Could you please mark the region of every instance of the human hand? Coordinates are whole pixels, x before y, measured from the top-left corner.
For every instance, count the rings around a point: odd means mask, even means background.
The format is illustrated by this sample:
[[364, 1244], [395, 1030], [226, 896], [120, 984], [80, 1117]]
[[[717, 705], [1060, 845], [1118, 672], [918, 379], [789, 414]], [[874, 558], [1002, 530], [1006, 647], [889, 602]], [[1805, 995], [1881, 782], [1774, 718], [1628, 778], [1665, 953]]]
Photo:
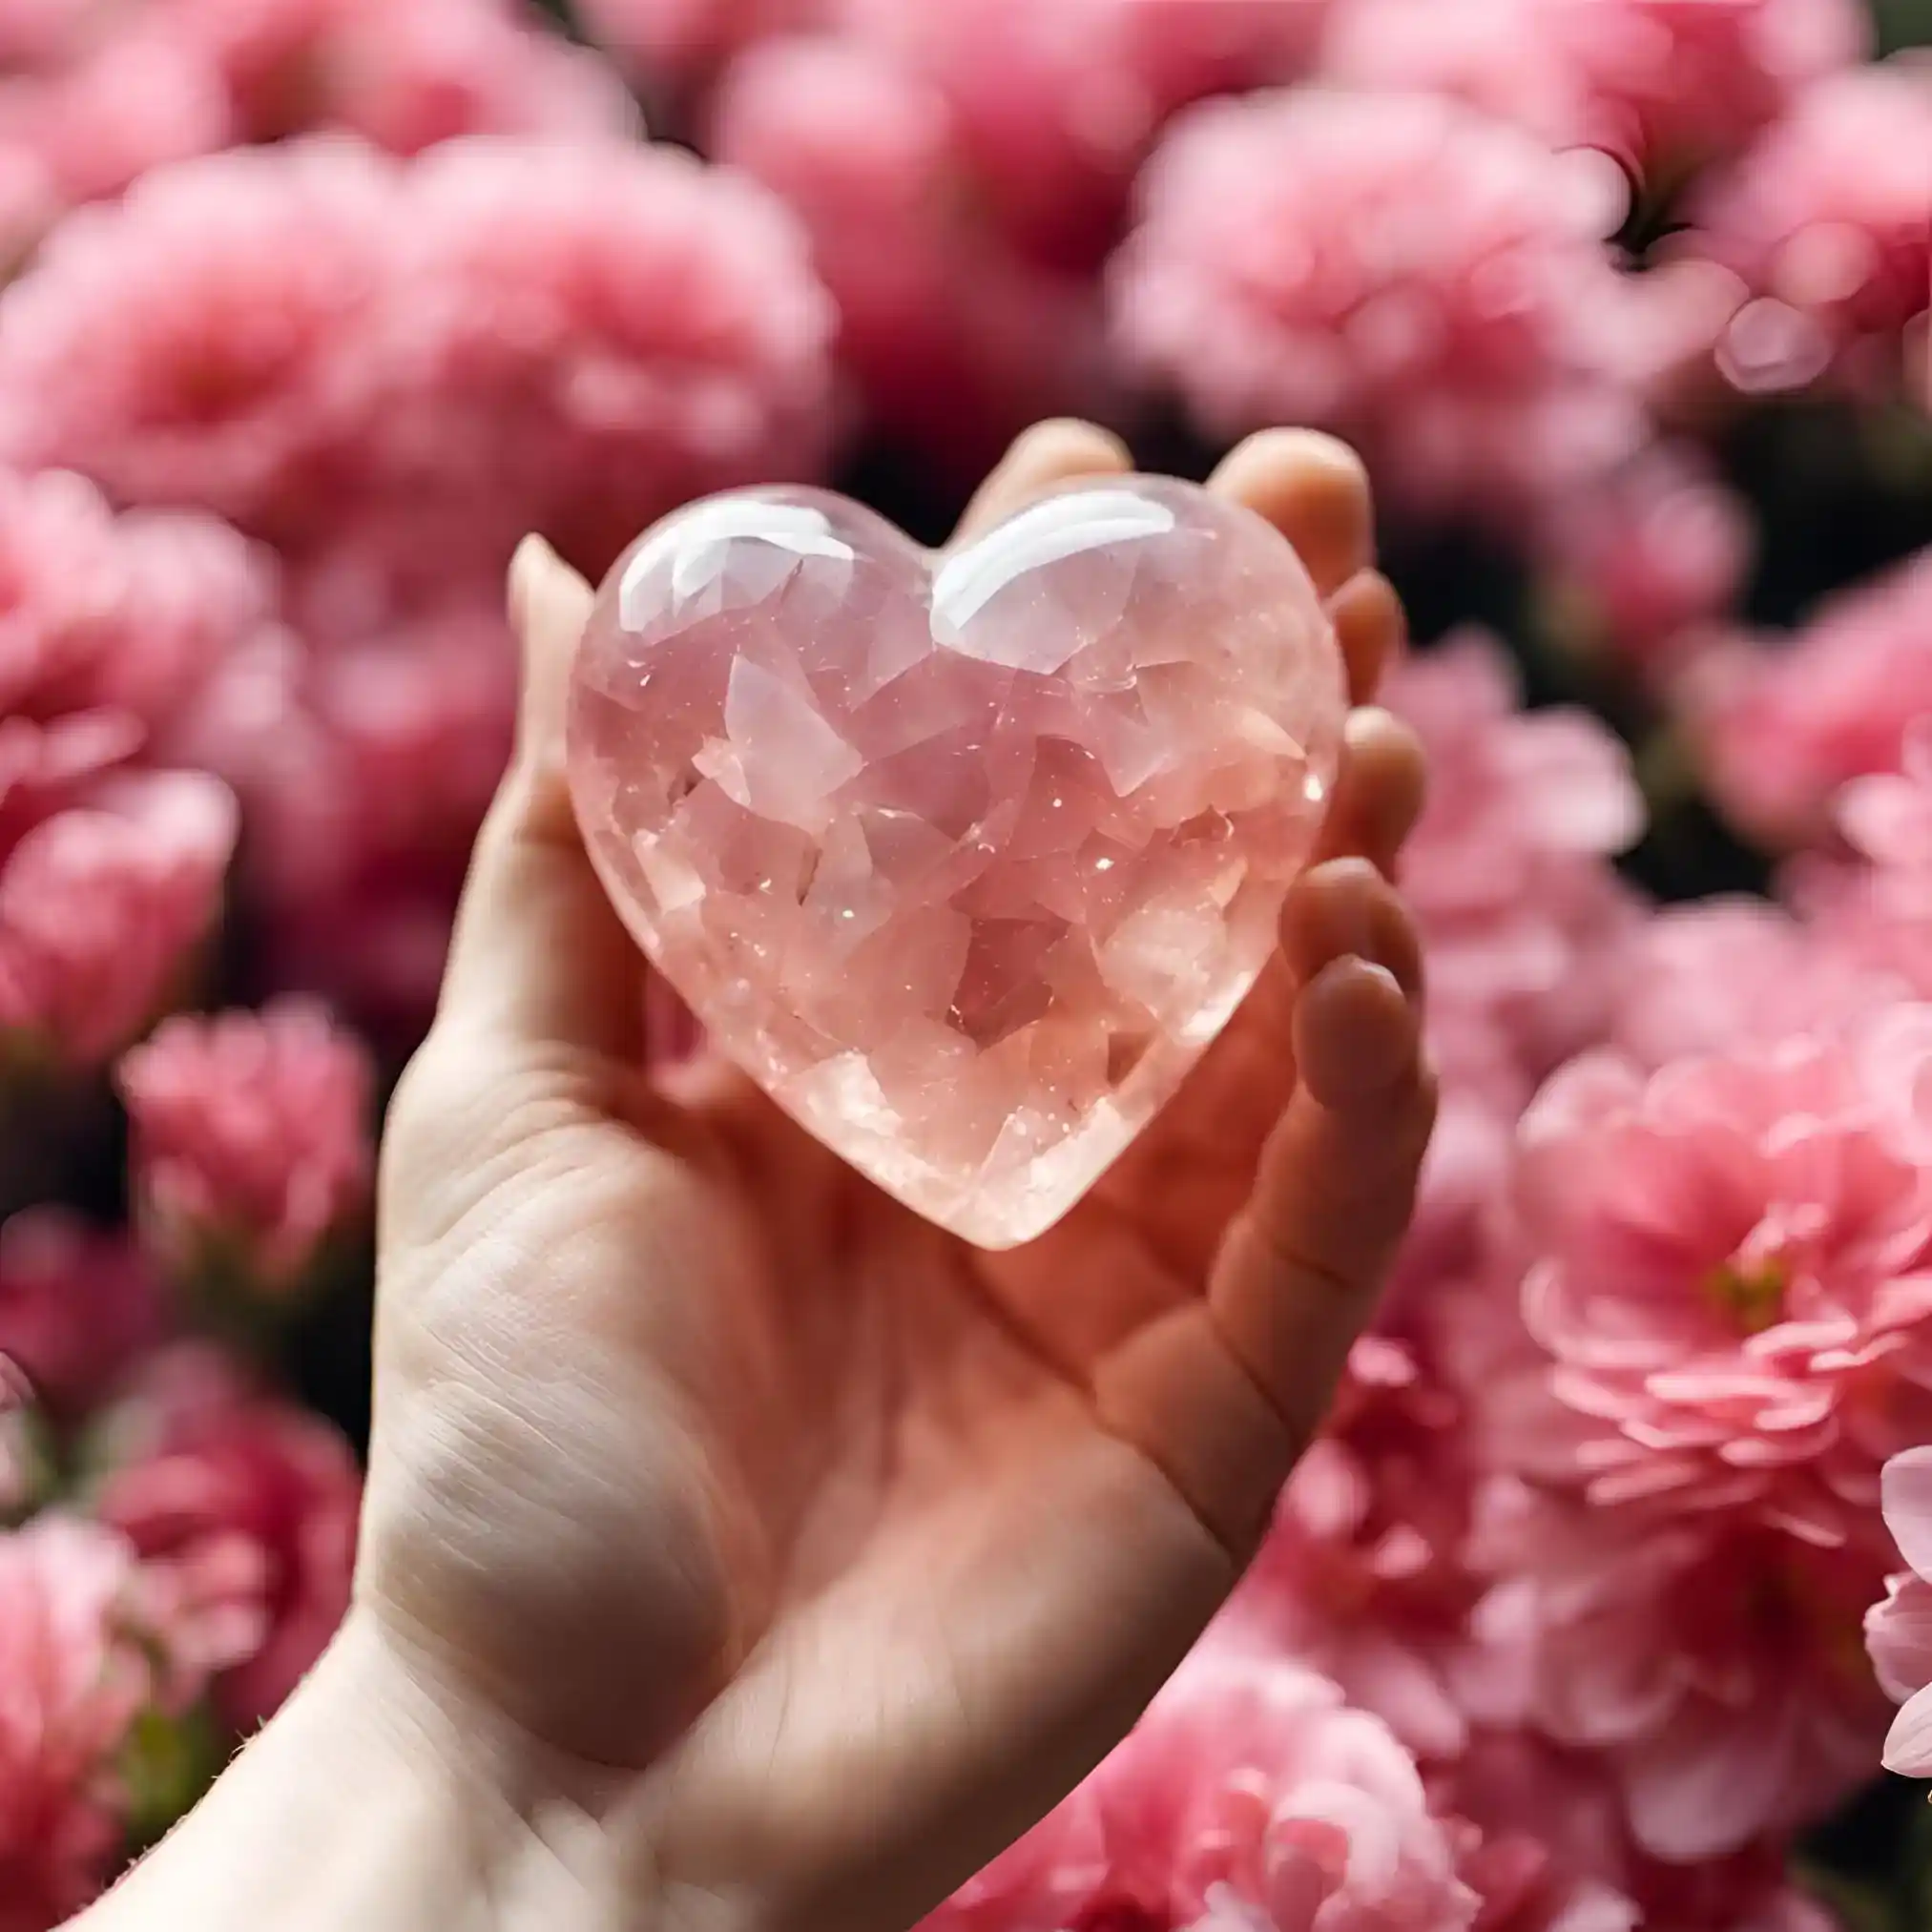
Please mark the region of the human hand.
[[[1042, 1240], [999, 1256], [975, 1252], [902, 1209], [830, 1155], [731, 1068], [708, 1057], [652, 1075], [643, 1067], [644, 967], [579, 843], [562, 772], [562, 694], [591, 590], [539, 546], [521, 553], [511, 592], [528, 665], [518, 751], [477, 845], [436, 1022], [395, 1098], [384, 1148], [375, 1423], [353, 1639], [420, 1695], [474, 1806], [505, 1820], [467, 1855], [499, 1893], [579, 1905], [585, 1924], [905, 1925], [1045, 1812], [1120, 1737], [1236, 1582], [1403, 1234], [1434, 1101], [1420, 1048], [1418, 942], [1387, 877], [1420, 801], [1420, 755], [1385, 714], [1357, 710], [1321, 860], [1290, 893], [1278, 959], [1179, 1095], [1097, 1190]], [[1280, 527], [1329, 599], [1361, 706], [1400, 637], [1400, 607], [1370, 565], [1370, 508], [1361, 466], [1326, 438], [1278, 433], [1244, 444], [1213, 482]], [[1047, 425], [1020, 442], [967, 515], [982, 528], [1058, 481], [1127, 467], [1112, 440], [1080, 425]]]

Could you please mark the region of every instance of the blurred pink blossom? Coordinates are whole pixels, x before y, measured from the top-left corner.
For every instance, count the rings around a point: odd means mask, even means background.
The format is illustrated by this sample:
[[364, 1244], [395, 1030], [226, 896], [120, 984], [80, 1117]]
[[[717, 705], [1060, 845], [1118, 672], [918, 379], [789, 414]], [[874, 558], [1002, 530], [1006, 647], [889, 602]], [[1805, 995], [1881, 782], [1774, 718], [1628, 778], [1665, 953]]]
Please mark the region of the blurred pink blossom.
[[1426, 1760], [1454, 1757], [1467, 1742], [1467, 1723], [1455, 1679], [1467, 1643], [1466, 1619], [1483, 1588], [1464, 1560], [1474, 1478], [1462, 1433], [1462, 1403], [1415, 1346], [1380, 1333], [1359, 1340], [1322, 1433], [1304, 1454], [1283, 1493], [1262, 1550], [1225, 1614], [1257, 1643], [1297, 1658], [1335, 1681], [1353, 1705], [1380, 1716], [1410, 1751]]
[[1646, 179], [1666, 188], [1694, 165], [1731, 156], [1826, 75], [1850, 67], [1866, 53], [1871, 28], [1858, 0], [1352, 0], [1336, 10], [1322, 70], [1350, 84], [1413, 89], [1453, 95], [1526, 126], [1554, 144], [1598, 147]]
[[159, 772], [118, 776], [97, 785], [85, 803], [46, 819], [19, 839], [0, 864], [0, 1030], [11, 1036], [15, 1049], [83, 1066], [99, 1064], [134, 1038], [168, 1006], [217, 920], [225, 872], [238, 832], [234, 796], [218, 781], [200, 774]]
[[36, 156], [45, 168], [57, 202], [70, 205], [120, 192], [151, 167], [224, 147], [237, 133], [226, 91], [195, 46], [151, 10], [148, 16], [117, 23], [112, 30], [77, 35], [71, 63], [51, 71], [0, 77], [0, 141]]
[[1907, 726], [1898, 772], [1879, 772], [1847, 783], [1835, 800], [1831, 819], [1844, 850], [1802, 853], [1783, 869], [1782, 889], [1849, 975], [1902, 986], [1923, 999], [1932, 998], [1932, 713]]
[[187, 1273], [210, 1265], [239, 1270], [246, 1291], [272, 1299], [291, 1294], [309, 1275], [324, 1243], [357, 1225], [367, 1208], [373, 1163], [370, 1129], [372, 1072], [365, 1047], [316, 1006], [291, 998], [253, 1012], [171, 1018], [122, 1061], [118, 1083], [131, 1118], [133, 1176], [144, 1236], [171, 1267]]
[[1775, 850], [1817, 842], [1828, 832], [1830, 804], [1841, 786], [1862, 776], [1899, 771], [1909, 728], [1932, 708], [1932, 551], [1924, 551], [1882, 576], [1826, 601], [1798, 634], [1779, 645], [1737, 638], [1714, 649], [1688, 675], [1683, 690], [1686, 724], [1712, 792], [1729, 819], [1747, 834]]
[[146, 176], [118, 206], [76, 214], [0, 301], [0, 446], [30, 466], [56, 463], [87, 472], [120, 500], [210, 506], [254, 533], [306, 547], [388, 511], [473, 526], [468, 547], [491, 550], [499, 571], [517, 535], [541, 524], [597, 566], [646, 524], [685, 497], [729, 484], [812, 470], [826, 430], [832, 308], [807, 264], [805, 239], [776, 200], [747, 181], [670, 149], [476, 136], [399, 163], [347, 140], [312, 140], [202, 158]]
[[160, 1339], [166, 1325], [163, 1302], [156, 1274], [123, 1235], [96, 1231], [63, 1207], [39, 1206], [15, 1214], [0, 1227], [0, 1355], [24, 1374], [31, 1399], [61, 1421], [76, 1420], [111, 1393], [129, 1369]]
[[1046, 414], [1100, 410], [1106, 400], [1098, 304], [1085, 280], [1026, 258], [979, 201], [962, 129], [939, 85], [870, 46], [829, 38], [773, 41], [756, 48], [732, 67], [713, 107], [713, 146], [721, 159], [753, 175], [783, 197], [810, 233], [815, 268], [837, 301], [839, 359], [872, 426], [964, 474], [976, 471], [1022, 426]]
[[[509, 750], [516, 662], [503, 606], [501, 556], [467, 561], [462, 545], [418, 518], [401, 517], [345, 532], [342, 541], [293, 563], [287, 606], [300, 646], [252, 664], [218, 732], [219, 768], [234, 776], [249, 815], [244, 882], [261, 921], [272, 984], [325, 992], [364, 1021], [405, 1035], [426, 1017], [439, 979], [450, 917], [473, 836]], [[392, 552], [391, 538], [419, 546], [412, 564]]]
[[123, 1802], [114, 1761], [152, 1691], [134, 1554], [121, 1537], [91, 1524], [47, 1515], [21, 1528], [0, 1531], [0, 1932], [39, 1932], [90, 1902], [122, 1852]]
[[412, 154], [438, 141], [471, 133], [542, 134], [567, 139], [625, 138], [639, 132], [636, 112], [614, 71], [593, 53], [571, 46], [516, 0], [414, 0], [400, 9], [382, 0], [171, 0], [179, 34], [199, 46], [230, 89], [244, 136], [260, 141], [321, 127], [346, 128], [398, 154]]
[[267, 141], [316, 129], [351, 131], [405, 155], [467, 132], [538, 133], [568, 140], [626, 138], [637, 133], [637, 114], [616, 73], [597, 54], [572, 46], [514, 0], [414, 0], [401, 10], [378, 0], [144, 0], [109, 9], [10, 7], [0, 44], [0, 253], [22, 254], [63, 209], [117, 194], [154, 168], [249, 141]]
[[1529, 1334], [1548, 1358], [1543, 1371], [1492, 1381], [1485, 1398], [1490, 1428], [1525, 1473], [1576, 1491], [1596, 1514], [1624, 1509], [1649, 1519], [1746, 1521], [1823, 1550], [1854, 1546], [1872, 1518], [1884, 1456], [1932, 1434], [1932, 1191], [1911, 1147], [1912, 1066], [1932, 1072], [1932, 1025], [1901, 1026], [1917, 1008], [1825, 1031], [1672, 1063], [1649, 1075], [1611, 1051], [1583, 1056], [1548, 1084], [1522, 1122], [1512, 1231], [1527, 1259], [1522, 1304]]
[[[1859, 1623], [1888, 1567], [1872, 1521], [1861, 1521], [1857, 1543], [1830, 1548], [1715, 1509], [1659, 1520], [1633, 1512], [1611, 1512], [1502, 1480], [1485, 1490], [1473, 1555], [1503, 1579], [1476, 1613], [1477, 1630], [1525, 1672], [1528, 1719], [1560, 1742], [1599, 1755], [1620, 1788], [1637, 1849], [1648, 1859], [1689, 1868], [1748, 1850], [1764, 1837], [1816, 1821], [1869, 1778], [1884, 1726], [1884, 1706], [1859, 1643]], [[1726, 1882], [1699, 1913], [1684, 1912], [1685, 1932], [1714, 1924], [1716, 1905], [1735, 1906], [1736, 1892]], [[1687, 1872], [1682, 1891], [1693, 1894], [1697, 1878]]]
[[1886, 1743], [1884, 1762], [1888, 1769], [1908, 1776], [1932, 1777], [1932, 1446], [1908, 1449], [1886, 1464], [1882, 1485], [1884, 1522], [1909, 1568], [1888, 1580], [1885, 1597], [1872, 1608], [1865, 1622], [1866, 1642], [1875, 1671], [1887, 1694], [1902, 1704]]
[[1451, 1766], [1435, 1771], [1429, 1780], [1432, 1810], [1447, 1820], [1461, 1878], [1484, 1900], [1478, 1932], [1631, 1932], [1648, 1922], [1626, 1890], [1629, 1863], [1618, 1794], [1602, 1762], [1590, 1754], [1564, 1751], [1527, 1730], [1491, 1730], [1475, 1733]]
[[130, 1538], [164, 1597], [182, 1659], [216, 1673], [212, 1694], [222, 1718], [238, 1731], [248, 1731], [275, 1710], [319, 1655], [347, 1608], [361, 1482], [351, 1452], [332, 1424], [252, 1386], [233, 1364], [213, 1350], [187, 1346], [156, 1359], [101, 1426], [95, 1451], [102, 1464], [94, 1506], [101, 1520]]
[[1647, 434], [1643, 406], [1608, 354], [1624, 288], [1604, 239], [1616, 216], [1588, 157], [1558, 157], [1532, 136], [1442, 97], [1300, 90], [1204, 105], [1178, 116], [1142, 175], [1140, 218], [1111, 276], [1114, 335], [1126, 362], [1148, 382], [1176, 391], [1202, 429], [1222, 439], [1273, 423], [1302, 422], [1336, 430], [1360, 444], [1390, 506], [1412, 514], [1485, 517], [1513, 525], [1552, 492], [1582, 488], [1632, 456]]
[[1431, 997], [1444, 1030], [1463, 1025], [1458, 1008], [1499, 1016], [1522, 1070], [1534, 1081], [1579, 1047], [1600, 1036], [1614, 988], [1607, 942], [1627, 929], [1636, 915], [1607, 863], [1640, 835], [1645, 816], [1628, 753], [1589, 714], [1567, 707], [1523, 712], [1517, 675], [1504, 648], [1488, 634], [1468, 630], [1396, 667], [1382, 699], [1416, 729], [1430, 761], [1433, 782], [1408, 852], [1404, 882], [1430, 956]]
[[1932, 65], [1901, 55], [1880, 65], [1853, 68], [1805, 89], [1782, 120], [1732, 170], [1714, 177], [1694, 202], [1683, 249], [1737, 272], [1756, 297], [1733, 322], [1718, 349], [1721, 371], [1746, 393], [1800, 387], [1828, 373], [1867, 394], [1889, 395], [1901, 381], [1900, 345], [1932, 301], [1932, 224], [1927, 216], [1927, 180], [1932, 177]]
[[1696, 646], [1698, 629], [1727, 614], [1742, 590], [1755, 551], [1755, 532], [1748, 508], [1683, 447], [1659, 444], [1597, 487], [1554, 497], [1538, 525], [1533, 549], [1546, 581], [1551, 619], [1571, 648], [1602, 652], [1648, 677], [1663, 674]]
[[1616, 991], [1616, 949], [1641, 921], [1607, 862], [1642, 829], [1643, 808], [1628, 757], [1602, 725], [1577, 710], [1523, 713], [1516, 673], [1501, 644], [1471, 630], [1400, 663], [1386, 681], [1381, 698], [1417, 731], [1430, 762], [1433, 780], [1409, 849], [1403, 883], [1422, 929], [1430, 973], [1429, 1042], [1443, 1088], [1439, 1120], [1399, 1281], [1430, 1283], [1466, 1264], [1475, 1221], [1506, 1172], [1516, 1119], [1537, 1082], [1568, 1054], [1601, 1037]]
[[1459, 1932], [1477, 1923], [1478, 1898], [1455, 1877], [1453, 1854], [1410, 1757], [1378, 1719], [1345, 1706], [1335, 1687], [1292, 1661], [1213, 1635], [1192, 1653], [1126, 1740], [1060, 1809], [924, 1922], [930, 1932], [989, 1932], [994, 1925], [1041, 1932], [1070, 1924], [1264, 1926], [1275, 1932]]
[[734, 52], [786, 31], [817, 27], [837, 14], [841, 0], [573, 0], [573, 11], [592, 40], [607, 50], [627, 73], [659, 92], [684, 88], [711, 77]]
[[41, 155], [16, 136], [0, 136], [0, 280], [10, 280], [60, 211], [60, 200], [52, 171]]
[[66, 64], [84, 44], [93, 22], [95, 0], [12, 0], [0, 18], [0, 69], [29, 71]]
[[1659, 1069], [1675, 1060], [1796, 1036], [1907, 996], [1913, 987], [1903, 976], [1855, 956], [1838, 930], [1805, 924], [1767, 901], [1719, 897], [1660, 909], [1630, 930], [1620, 953], [1610, 1043], [1646, 1069]]
[[1035, 258], [1080, 269], [1099, 262], [1114, 239], [1133, 176], [1165, 121], [1179, 108], [1203, 97], [1289, 80], [1307, 68], [1332, 0], [957, 0], [946, 6], [907, 6], [901, 0], [842, 0], [841, 23], [942, 90], [976, 197], [984, 197], [1001, 229]]
[[141, 747], [163, 752], [229, 658], [273, 624], [277, 592], [273, 559], [216, 519], [189, 511], [132, 511], [115, 518], [96, 488], [75, 474], [52, 470], [25, 478], [0, 472], [0, 735], [13, 733], [19, 750], [0, 758], [0, 800], [6, 798], [6, 780], [31, 785], [26, 732], [31, 723], [42, 727], [31, 761], [46, 774], [50, 759], [73, 780], [85, 773], [73, 760], [78, 737], [91, 747], [83, 765], [103, 766]]
[[83, 210], [62, 223], [29, 270], [0, 299], [0, 448], [28, 467], [59, 465], [86, 471], [121, 501], [205, 507], [271, 534], [318, 512], [339, 465], [373, 426], [368, 328], [373, 305], [386, 287], [397, 215], [394, 164], [347, 143], [320, 141], [269, 150], [238, 150], [153, 172], [115, 205]]
[[1843, 1932], [1842, 1921], [1793, 1880], [1791, 1851], [1775, 1836], [1732, 1857], [1691, 1865], [1675, 1865], [1653, 1859], [1637, 1859], [1627, 1881], [1635, 1897], [1644, 1932]]
[[524, 529], [541, 526], [598, 571], [641, 529], [687, 497], [730, 486], [813, 474], [821, 459], [827, 427], [832, 306], [811, 269], [805, 234], [775, 197], [733, 172], [709, 168], [668, 145], [608, 153], [592, 146], [476, 138], [435, 148], [405, 176], [397, 262], [374, 352], [386, 376], [385, 410], [373, 438], [392, 483], [406, 491], [461, 489], [479, 516], [499, 516], [502, 564]]

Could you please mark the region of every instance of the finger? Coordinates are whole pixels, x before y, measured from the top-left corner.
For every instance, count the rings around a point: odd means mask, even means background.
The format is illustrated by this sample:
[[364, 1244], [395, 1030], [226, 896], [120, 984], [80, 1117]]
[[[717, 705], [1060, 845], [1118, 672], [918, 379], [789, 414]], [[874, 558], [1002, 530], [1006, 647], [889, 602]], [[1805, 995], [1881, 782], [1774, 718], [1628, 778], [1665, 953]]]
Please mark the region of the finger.
[[1283, 918], [1282, 980], [1304, 984], [1283, 1034], [1279, 1059], [1306, 1058], [1299, 1083], [1275, 1082], [1277, 1114], [1256, 1140], [1261, 1150], [1248, 1201], [1223, 1205], [1193, 1232], [1210, 1245], [1195, 1278], [1206, 1280], [1206, 1297], [1174, 1299], [1102, 1355], [1091, 1380], [1101, 1420], [1163, 1471], [1195, 1514], [1237, 1562], [1266, 1527], [1279, 1485], [1313, 1430], [1407, 1223], [1431, 1103], [1419, 1054], [1423, 971], [1417, 932], [1394, 890], [1364, 860], [1345, 858], [1314, 869], [1296, 886]]
[[565, 770], [564, 723], [571, 659], [593, 601], [592, 589], [538, 538], [526, 538], [511, 566], [509, 612], [524, 661], [515, 750], [475, 844], [452, 939], [437, 1016], [438, 1029], [486, 1032], [526, 1045], [561, 1045], [631, 1059], [641, 1049], [643, 976], [640, 957], [611, 905], [587, 856], [573, 815]]
[[1210, 1275], [1208, 1309], [1226, 1344], [1276, 1408], [1292, 1442], [1303, 1444], [1318, 1427], [1349, 1350], [1369, 1316], [1408, 1226], [1435, 1109], [1435, 1086], [1421, 1047], [1421, 993], [1405, 991], [1397, 966], [1351, 954], [1332, 957], [1316, 971], [1297, 1002], [1293, 1041], [1300, 1078], [1294, 1095], [1263, 1148], [1251, 1198], [1232, 1225]]
[[1367, 858], [1382, 872], [1393, 875], [1402, 847], [1419, 819], [1425, 799], [1426, 766], [1419, 740], [1407, 725], [1385, 711], [1369, 706], [1351, 713], [1346, 722], [1343, 756], [1334, 797], [1317, 851], [1319, 859], [1350, 854]]
[[1350, 701], [1357, 706], [1372, 703], [1389, 665], [1400, 655], [1407, 641], [1406, 616], [1400, 598], [1386, 577], [1372, 570], [1363, 570], [1351, 576], [1329, 601], [1329, 613], [1346, 664]]
[[1419, 1003], [1423, 990], [1423, 948], [1414, 920], [1394, 887], [1367, 858], [1348, 856], [1331, 860], [1304, 873], [1285, 904], [1280, 926], [1282, 956], [1296, 985], [1307, 987], [1333, 964], [1353, 959], [1370, 962], [1388, 971], [1406, 1000]]
[[1055, 486], [1086, 476], [1123, 474], [1132, 468], [1132, 456], [1119, 438], [1094, 425], [1074, 419], [1054, 419], [1037, 424], [1021, 434], [976, 492], [955, 530], [955, 542], [976, 537]]
[[1296, 549], [1324, 600], [1334, 595], [1352, 576], [1372, 565], [1375, 549], [1372, 494], [1365, 466], [1347, 445], [1315, 430], [1272, 429], [1248, 437], [1219, 464], [1207, 487], [1250, 508], [1272, 523]]

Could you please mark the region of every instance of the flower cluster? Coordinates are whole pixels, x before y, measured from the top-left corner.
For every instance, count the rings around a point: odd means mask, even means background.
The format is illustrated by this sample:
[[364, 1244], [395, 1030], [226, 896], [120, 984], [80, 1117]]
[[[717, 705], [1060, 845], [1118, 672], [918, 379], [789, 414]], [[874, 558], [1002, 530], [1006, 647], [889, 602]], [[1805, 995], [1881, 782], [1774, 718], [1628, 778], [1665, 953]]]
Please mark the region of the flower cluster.
[[[1099, 415], [1160, 466], [1204, 474], [1240, 433], [1286, 421], [1340, 431], [1362, 449], [1419, 641], [1381, 691], [1428, 751], [1434, 781], [1402, 875], [1425, 942], [1441, 1122], [1397, 1278], [1240, 1589], [1137, 1729], [1056, 1812], [940, 1909], [941, 1932], [1830, 1932], [1811, 1831], [1890, 1767], [1932, 1776], [1932, 71], [1863, 0], [42, 0], [0, 11], [0, 1932], [45, 1932], [189, 1804], [225, 1748], [286, 1696], [347, 1602], [360, 1477], [343, 1430], [289, 1392], [329, 1380], [316, 1336], [367, 1281], [376, 1104], [428, 1016], [469, 845], [509, 751], [515, 692], [502, 573], [531, 528], [593, 575], [666, 509], [737, 483], [836, 476], [921, 531], [939, 528], [1013, 429], [1049, 413]], [[1930, 1884], [1903, 1834], [1838, 1880], [1863, 1923]]]
[[[467, 843], [507, 750], [514, 677], [501, 611], [501, 576], [519, 534], [542, 527], [594, 570], [653, 517], [693, 493], [816, 467], [828, 415], [827, 304], [789, 216], [761, 192], [666, 147], [614, 149], [477, 135], [403, 161], [343, 137], [222, 153], [149, 173], [119, 201], [71, 216], [0, 298], [0, 442], [49, 536], [19, 518], [21, 623], [55, 634], [21, 643], [22, 672], [63, 696], [80, 675], [52, 656], [85, 653], [151, 686], [149, 711], [198, 677], [201, 702], [177, 740], [238, 791], [250, 817], [248, 888], [261, 902], [280, 979], [334, 994], [380, 1024], [418, 1018], [433, 987]], [[81, 471], [124, 505], [120, 634], [60, 600], [109, 595], [105, 569], [73, 553], [110, 541], [97, 499], [53, 469]], [[144, 891], [186, 893], [179, 863]], [[265, 548], [203, 526], [213, 510]], [[88, 851], [57, 855], [66, 874], [91, 861]]]
[[115, 194], [159, 164], [316, 127], [344, 127], [403, 155], [471, 132], [539, 133], [559, 139], [623, 139], [636, 127], [635, 109], [605, 65], [546, 32], [517, 0], [417, 0], [400, 12], [377, 0], [134, 0], [110, 23], [92, 6], [28, 7], [0, 24], [0, 260], [12, 261], [30, 250], [65, 209]]

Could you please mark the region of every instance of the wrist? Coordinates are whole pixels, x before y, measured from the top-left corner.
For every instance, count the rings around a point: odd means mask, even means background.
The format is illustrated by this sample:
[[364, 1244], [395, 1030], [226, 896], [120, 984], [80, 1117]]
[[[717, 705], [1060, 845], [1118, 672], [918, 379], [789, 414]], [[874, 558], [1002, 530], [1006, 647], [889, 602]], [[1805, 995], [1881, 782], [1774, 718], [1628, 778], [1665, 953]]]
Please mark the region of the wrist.
[[158, 1924], [193, 1924], [200, 1932], [402, 1931], [430, 1924], [461, 1929], [503, 1922], [494, 1912], [505, 1874], [530, 1848], [535, 1767], [507, 1730], [451, 1703], [365, 1611], [354, 1611], [284, 1709], [238, 1755], [201, 1803], [149, 1857], [80, 1922], [75, 1932], [149, 1932]]

